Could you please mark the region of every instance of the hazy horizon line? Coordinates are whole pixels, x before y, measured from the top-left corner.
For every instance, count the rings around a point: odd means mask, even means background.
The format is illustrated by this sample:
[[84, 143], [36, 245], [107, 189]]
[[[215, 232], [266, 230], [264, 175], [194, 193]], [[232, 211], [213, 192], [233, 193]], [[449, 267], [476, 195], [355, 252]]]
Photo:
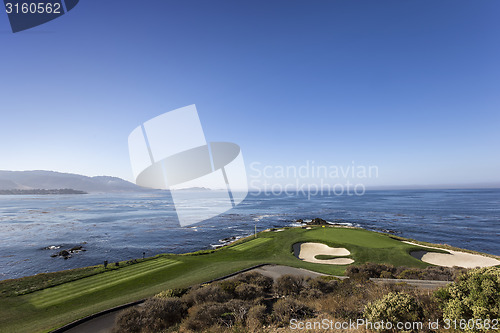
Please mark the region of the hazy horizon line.
[[[479, 182], [457, 183], [443, 183], [411, 184], [403, 184], [397, 185], [393, 184], [381, 185], [365, 185], [366, 190], [407, 190], [430, 189], [500, 189], [500, 181], [492, 181], [490, 182]], [[4, 171], [9, 172], [35, 172], [39, 171], [44, 172], [50, 172], [64, 174], [70, 174], [92, 178], [95, 177], [109, 177], [118, 178], [131, 183], [134, 184], [136, 183], [128, 179], [117, 176], [100, 174], [101, 175], [89, 175], [73, 172], [37, 169], [23, 170], [10, 170], [0, 169], [0, 172]], [[299, 190], [297, 189], [289, 189], [292, 191]], [[249, 191], [250, 192], [256, 192], [254, 191]]]

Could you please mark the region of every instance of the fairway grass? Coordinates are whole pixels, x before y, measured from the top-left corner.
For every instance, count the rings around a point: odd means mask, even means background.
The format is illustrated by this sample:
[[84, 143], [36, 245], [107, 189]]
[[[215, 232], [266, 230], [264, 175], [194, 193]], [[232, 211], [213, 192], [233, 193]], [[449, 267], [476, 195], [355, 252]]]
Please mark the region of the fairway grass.
[[258, 238], [253, 240], [252, 240], [230, 247], [230, 249], [238, 251], [245, 251], [262, 244], [272, 240], [271, 238]]
[[149, 274], [158, 270], [162, 270], [169, 267], [180, 263], [181, 262], [163, 258], [156, 260], [138, 264], [134, 267], [130, 266], [120, 270], [112, 271], [64, 284], [43, 290], [34, 294], [30, 301], [35, 307], [40, 308], [46, 307], [88, 294], [96, 292], [127, 281], [140, 278], [145, 275]]
[[[78, 319], [116, 306], [146, 298], [168, 288], [182, 288], [214, 279], [259, 264], [278, 264], [307, 269], [322, 273], [334, 275], [343, 275], [347, 265], [333, 265], [303, 262], [295, 257], [293, 251], [293, 244], [301, 242], [318, 242], [329, 246], [346, 248], [357, 265], [369, 262], [422, 268], [430, 265], [410, 256], [410, 251], [429, 250], [416, 245], [406, 244], [387, 235], [361, 229], [332, 227], [314, 227], [310, 230], [299, 228], [288, 228], [281, 232], [261, 232], [256, 239], [252, 236], [206, 254], [198, 253], [178, 255], [169, 254], [159, 255], [146, 261], [112, 270], [100, 268], [101, 273], [46, 288], [47, 282], [44, 275], [29, 278], [32, 282], [39, 278], [44, 289], [23, 295], [14, 296], [15, 292], [5, 294], [0, 299], [0, 332], [46, 332]], [[15, 286], [15, 280], [10, 280], [9, 285]], [[58, 272], [59, 277], [65, 272]], [[67, 273], [75, 275], [75, 271]]]

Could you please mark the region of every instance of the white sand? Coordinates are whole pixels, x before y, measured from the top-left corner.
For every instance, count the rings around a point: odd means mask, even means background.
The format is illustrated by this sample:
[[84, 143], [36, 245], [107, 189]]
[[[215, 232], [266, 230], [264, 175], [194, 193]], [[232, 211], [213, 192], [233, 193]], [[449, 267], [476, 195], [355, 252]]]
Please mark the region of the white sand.
[[411, 252], [412, 256], [423, 261], [424, 262], [445, 267], [451, 267], [455, 266], [467, 268], [486, 267], [500, 265], [500, 260], [485, 256], [451, 250], [435, 247], [426, 246], [406, 241], [404, 241], [405, 243], [427, 248], [437, 249], [447, 251], [449, 254], [423, 251], [417, 251]]
[[293, 245], [294, 253], [296, 257], [304, 261], [323, 264], [342, 265], [350, 264], [354, 262], [354, 260], [347, 258], [338, 258], [323, 260], [321, 260], [314, 258], [318, 255], [345, 256], [351, 254], [348, 250], [344, 248], [333, 248], [321, 243], [297, 243]]

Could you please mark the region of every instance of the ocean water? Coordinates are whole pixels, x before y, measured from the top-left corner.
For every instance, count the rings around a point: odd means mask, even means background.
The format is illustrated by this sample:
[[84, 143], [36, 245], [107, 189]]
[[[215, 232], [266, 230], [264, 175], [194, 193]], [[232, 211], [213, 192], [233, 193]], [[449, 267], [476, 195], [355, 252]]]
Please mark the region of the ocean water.
[[[0, 280], [91, 265], [102, 264], [104, 260], [112, 262], [142, 257], [144, 251], [149, 256], [161, 253], [181, 253], [210, 248], [222, 244], [221, 240], [230, 237], [240, 237], [252, 234], [256, 225], [258, 232], [271, 227], [294, 226], [296, 219], [308, 219], [320, 217], [328, 221], [367, 228], [371, 230], [390, 231], [398, 235], [424, 241], [447, 244], [493, 254], [500, 255], [500, 189], [482, 189], [478, 190], [428, 190], [368, 191], [362, 196], [308, 196], [303, 194], [278, 196], [252, 193], [239, 205], [226, 213], [193, 226], [181, 228], [178, 224], [172, 201], [167, 192], [114, 194], [15, 196], [0, 196]], [[82, 244], [86, 251], [74, 254], [71, 258], [51, 257], [51, 254]]]

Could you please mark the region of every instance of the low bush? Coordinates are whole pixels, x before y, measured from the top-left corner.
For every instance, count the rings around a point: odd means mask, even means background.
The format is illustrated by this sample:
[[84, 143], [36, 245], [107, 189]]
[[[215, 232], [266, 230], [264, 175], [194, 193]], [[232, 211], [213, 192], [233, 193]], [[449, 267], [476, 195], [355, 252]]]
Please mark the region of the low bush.
[[306, 281], [303, 277], [299, 276], [289, 275], [284, 275], [278, 278], [274, 286], [274, 290], [278, 295], [287, 296], [285, 295], [299, 294], [303, 289], [307, 287]]
[[235, 291], [236, 287], [240, 285], [242, 282], [235, 279], [230, 279], [232, 280], [224, 280], [217, 283], [221, 288], [222, 289], [234, 297], [236, 297], [236, 295]]
[[238, 325], [242, 326], [245, 324], [247, 317], [249, 311], [253, 304], [249, 302], [237, 299], [233, 299], [225, 303], [225, 304], [229, 310], [234, 319], [235, 324], [240, 324]]
[[243, 282], [260, 286], [263, 290], [265, 292], [271, 292], [272, 288], [273, 288], [274, 280], [271, 278], [263, 275], [256, 272], [249, 272], [251, 273], [246, 273], [239, 276], [237, 280]]
[[274, 305], [272, 314], [273, 320], [277, 325], [288, 325], [291, 319], [296, 319], [298, 320], [313, 317], [314, 313], [313, 309], [301, 302], [291, 298], [282, 298], [277, 301]]
[[448, 267], [430, 266], [425, 269], [425, 274], [426, 279], [433, 280], [451, 281], [455, 281], [459, 276], [468, 271], [468, 269], [460, 267], [455, 266], [450, 268]]
[[429, 321], [435, 322], [441, 319], [443, 314], [442, 309], [440, 305], [439, 299], [438, 299], [431, 293], [420, 292], [415, 294], [416, 299], [421, 306], [423, 311], [423, 317], [427, 320], [431, 320]]
[[189, 290], [187, 289], [167, 289], [167, 290], [160, 292], [153, 297], [160, 298], [181, 297], [182, 296]]
[[327, 313], [333, 317], [338, 318], [350, 319], [355, 320], [361, 318], [365, 304], [372, 299], [376, 298], [377, 294], [373, 295], [380, 287], [369, 282], [364, 282], [360, 283], [348, 279], [339, 283], [339, 287], [331, 293], [316, 301], [315, 308], [318, 308]]
[[[289, 325], [290, 319], [304, 320], [310, 318], [333, 318], [338, 321], [356, 320], [364, 317], [371, 322], [389, 321], [394, 322], [420, 321], [425, 322], [432, 320], [472, 318], [491, 319], [498, 317], [500, 313], [500, 268], [489, 268], [470, 272], [462, 276], [454, 283], [434, 293], [414, 287], [405, 283], [397, 284], [379, 284], [354, 278], [340, 280], [332, 277], [306, 278], [291, 276], [284, 276], [278, 279], [273, 288], [276, 294], [272, 295], [255, 281], [263, 281], [264, 286], [270, 289], [270, 279], [252, 273], [204, 286], [195, 287], [181, 297], [170, 297], [180, 295], [185, 291], [167, 290], [150, 299], [141, 307], [135, 307], [124, 311], [118, 316], [114, 333], [189, 332], [274, 332], [278, 330], [288, 332], [287, 328], [277, 328]], [[386, 265], [371, 265], [351, 272], [365, 276], [369, 274], [412, 276], [414, 274], [447, 278], [461, 270], [434, 268], [414, 271], [406, 268], [393, 269]]]
[[237, 297], [237, 298], [245, 300], [252, 300], [265, 295], [264, 291], [262, 287], [258, 285], [244, 283], [240, 283], [235, 289], [235, 293]]
[[318, 277], [318, 278], [306, 280], [310, 288], [319, 290], [321, 292], [325, 294], [326, 294], [330, 293], [334, 291], [338, 288], [340, 281], [339, 283], [340, 280], [336, 278], [332, 279], [328, 279], [323, 277]]
[[[435, 296], [442, 302], [443, 315], [444, 319], [453, 320], [478, 320], [483, 321], [487, 319], [496, 319], [500, 318], [500, 267], [490, 267], [472, 270], [460, 276], [455, 283], [449, 285], [435, 292]], [[478, 329], [476, 330], [467, 328], [466, 331], [487, 331], [487, 329]]]
[[208, 303], [198, 304], [192, 307], [189, 311], [189, 316], [184, 322], [185, 327], [190, 330], [199, 331], [206, 329], [215, 325], [227, 326], [231, 326], [235, 323], [235, 318], [227, 304], [210, 302]]
[[[169, 327], [181, 321], [187, 314], [187, 304], [182, 300], [178, 298], [164, 298], [162, 299], [153, 297], [147, 300], [143, 305], [141, 315], [144, 324], [152, 328], [153, 331], [159, 331]], [[150, 324], [154, 323], [154, 325]]]
[[385, 278], [387, 279], [394, 278], [394, 276], [392, 272], [388, 271], [382, 271], [380, 274], [380, 278]]
[[187, 314], [187, 304], [178, 298], [160, 298], [154, 297], [147, 300], [141, 308], [135, 307], [127, 309], [118, 315], [113, 332], [118, 333], [134, 333], [159, 332], [179, 323]]
[[383, 271], [385, 275], [391, 274], [392, 275], [396, 273], [396, 269], [395, 266], [382, 264], [366, 263], [367, 264], [359, 265], [349, 266], [346, 270], [345, 274], [351, 278], [359, 279], [379, 278]]
[[388, 278], [411, 279], [430, 280], [453, 281], [461, 274], [467, 271], [465, 268], [455, 267], [448, 267], [430, 266], [423, 269], [419, 268], [397, 267], [391, 265], [381, 264], [368, 263], [360, 265], [350, 266], [346, 269], [346, 275], [356, 280], [366, 280], [370, 278]]
[[115, 321], [115, 325], [113, 328], [112, 333], [120, 333], [124, 332], [131, 333], [140, 333], [142, 329], [142, 324], [141, 315], [139, 311], [138, 311], [136, 307], [132, 307], [124, 310], [119, 313]]
[[189, 292], [183, 297], [189, 305], [204, 303], [209, 302], [216, 302], [220, 303], [228, 300], [232, 297], [227, 291], [222, 288], [220, 284], [214, 283], [206, 286], [200, 286], [194, 289]]
[[320, 297], [324, 296], [324, 293], [317, 289], [311, 288], [306, 288], [302, 290], [298, 296], [301, 298], [310, 299], [316, 299]]
[[414, 268], [410, 269], [406, 269], [399, 273], [396, 277], [399, 279], [425, 279], [425, 275], [423, 270], [422, 270]]
[[[383, 298], [367, 304], [364, 311], [364, 317], [369, 321], [373, 323], [378, 322], [391, 322], [395, 328], [397, 323], [416, 322], [424, 320], [423, 315], [423, 309], [414, 297], [405, 293], [389, 293], [383, 297]], [[387, 330], [388, 333], [394, 330]]]
[[259, 304], [251, 307], [248, 311], [246, 322], [246, 326], [250, 329], [256, 331], [257, 331], [262, 328], [262, 327], [268, 323], [268, 318], [266, 305]]

